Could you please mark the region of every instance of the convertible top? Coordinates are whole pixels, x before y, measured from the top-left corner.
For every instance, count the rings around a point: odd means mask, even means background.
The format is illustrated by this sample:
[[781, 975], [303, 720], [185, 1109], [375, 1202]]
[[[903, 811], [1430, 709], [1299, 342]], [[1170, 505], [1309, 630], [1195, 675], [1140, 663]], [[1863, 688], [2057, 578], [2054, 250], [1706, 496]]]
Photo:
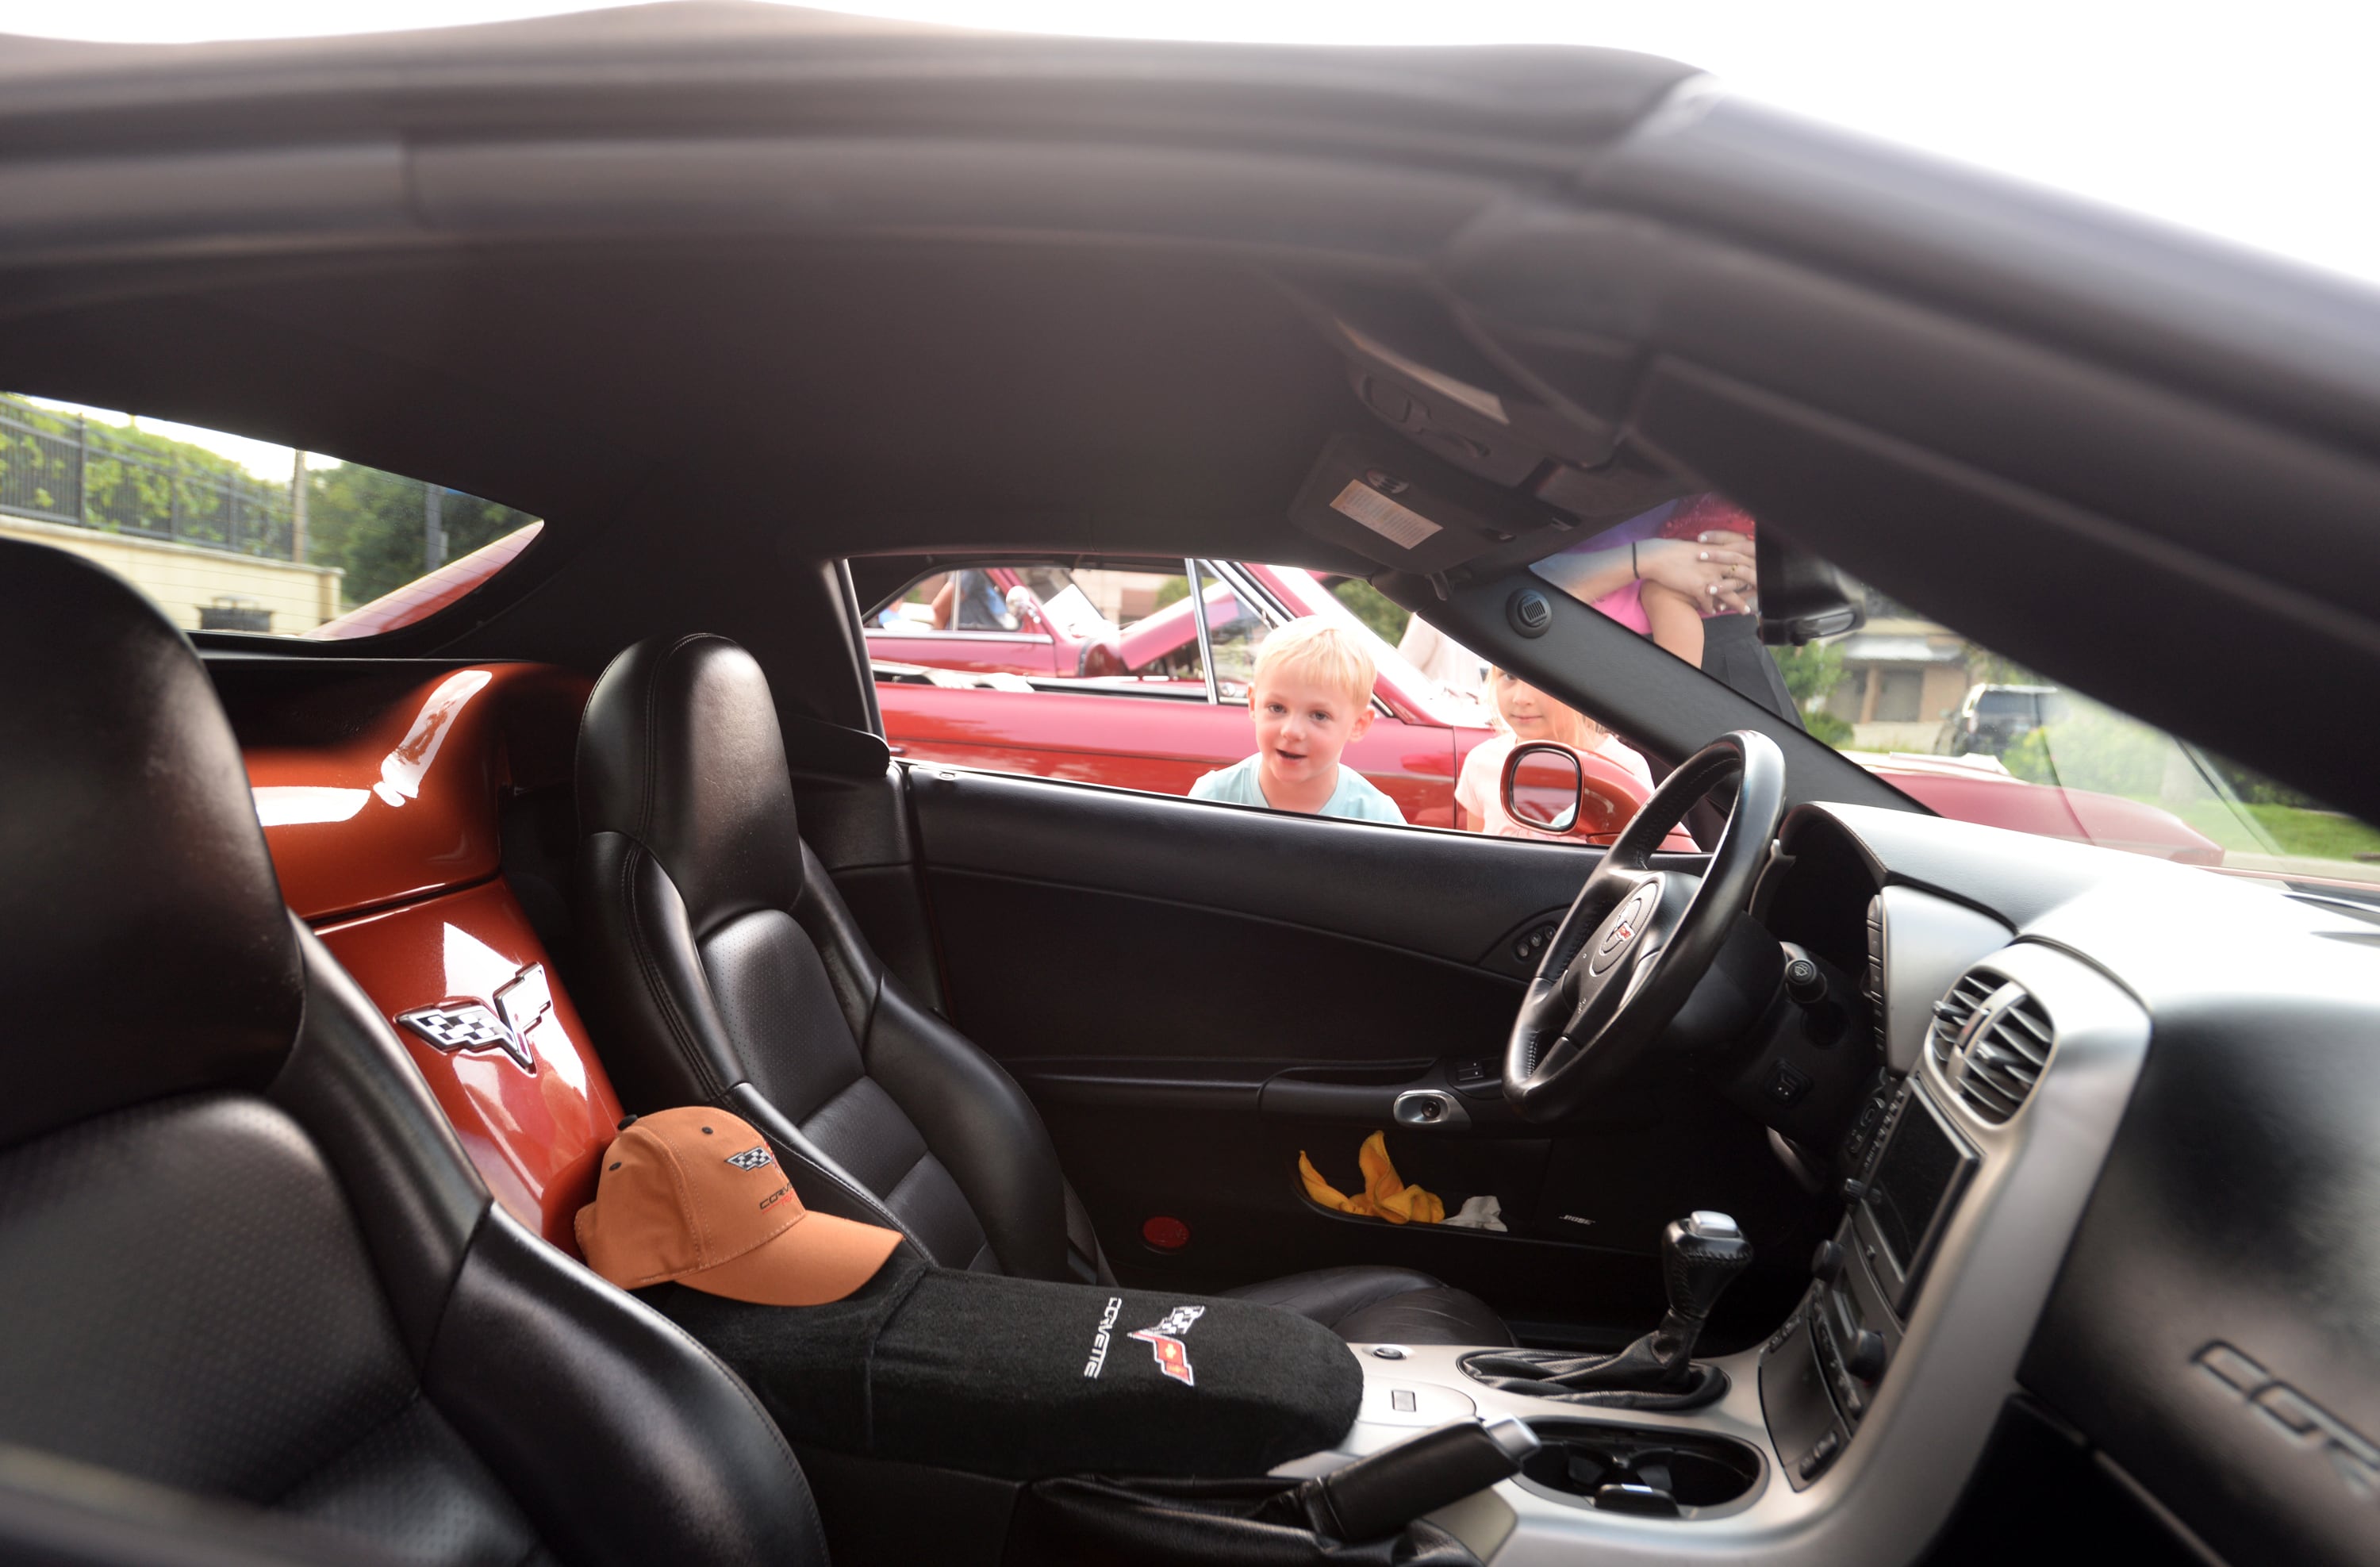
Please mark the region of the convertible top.
[[[188, 48], [0, 43], [0, 360], [18, 390], [208, 424], [438, 480], [550, 518], [548, 534], [489, 590], [363, 651], [534, 656], [593, 668], [634, 625], [708, 624], [738, 635], [776, 667], [846, 672], [807, 693], [824, 717], [865, 723], [864, 674], [835, 613], [834, 557], [884, 548], [1190, 553], [1360, 572], [1484, 641], [1501, 622], [1505, 573], [1566, 506], [1584, 516], [1688, 482], [1713, 487], [1880, 589], [2051, 675], [2365, 815], [2380, 813], [2380, 767], [2306, 668], [2380, 678], [2380, 534], [2335, 524], [2380, 512], [2380, 313], [2370, 292], [1731, 101], [1683, 66], [1611, 51], [1254, 48], [985, 36], [747, 6], [689, 4], [442, 32]], [[1284, 520], [1338, 438], [1394, 453], [1509, 553], [1412, 562]], [[1386, 363], [1471, 387], [1511, 416], [1484, 431], [1456, 406], [1372, 395]]]

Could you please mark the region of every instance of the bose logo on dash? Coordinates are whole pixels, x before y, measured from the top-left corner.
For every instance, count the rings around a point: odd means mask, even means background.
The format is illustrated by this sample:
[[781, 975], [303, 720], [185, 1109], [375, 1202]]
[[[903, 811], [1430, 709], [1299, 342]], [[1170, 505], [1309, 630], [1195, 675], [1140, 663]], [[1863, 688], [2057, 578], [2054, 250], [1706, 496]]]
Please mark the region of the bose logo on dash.
[[1121, 1297], [1109, 1297], [1098, 1329], [1095, 1332], [1093, 1347], [1083, 1372], [1085, 1379], [1096, 1379], [1100, 1375], [1111, 1340], [1111, 1330], [1119, 1316], [1122, 1305]]

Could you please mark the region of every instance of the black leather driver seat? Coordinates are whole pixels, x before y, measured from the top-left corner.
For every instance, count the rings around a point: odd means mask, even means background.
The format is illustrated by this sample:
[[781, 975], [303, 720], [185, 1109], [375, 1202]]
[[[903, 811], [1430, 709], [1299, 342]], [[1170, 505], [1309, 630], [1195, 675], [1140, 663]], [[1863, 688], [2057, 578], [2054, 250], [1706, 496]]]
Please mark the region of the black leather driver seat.
[[[580, 971], [572, 981], [620, 1092], [632, 1109], [713, 1101], [744, 1115], [774, 1143], [806, 1203], [857, 1220], [896, 1226], [938, 1264], [1043, 1279], [1112, 1282], [1086, 1212], [1062, 1175], [1054, 1148], [1033, 1104], [1000, 1064], [910, 996], [871, 952], [816, 857], [797, 835], [791, 780], [771, 690], [758, 663], [736, 644], [713, 635], [648, 638], [618, 656], [590, 696], [578, 745]], [[1481, 1301], [1410, 1269], [1354, 1267], [1298, 1276], [1238, 1291], [1324, 1321], [1353, 1342], [1510, 1344], [1509, 1330]]]
[[428, 1563], [824, 1564], [825, 1548], [800, 1469], [744, 1385], [669, 1322], [561, 1256], [496, 1208], [377, 1009], [283, 905], [234, 738], [196, 656], [157, 612], [97, 566], [45, 547], [0, 544], [0, 1452], [12, 1446], [195, 1495], [292, 1513], [360, 1558]]

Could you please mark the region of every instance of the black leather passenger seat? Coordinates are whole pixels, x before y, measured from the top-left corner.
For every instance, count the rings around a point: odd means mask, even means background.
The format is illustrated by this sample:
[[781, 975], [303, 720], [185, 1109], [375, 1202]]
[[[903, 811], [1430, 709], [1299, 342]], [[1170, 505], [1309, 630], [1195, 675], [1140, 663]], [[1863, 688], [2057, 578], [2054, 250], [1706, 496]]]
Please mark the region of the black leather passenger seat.
[[[783, 742], [765, 673], [743, 648], [713, 635], [647, 638], [618, 656], [596, 686], [582, 722], [577, 767], [582, 843], [577, 898], [581, 961], [574, 990], [615, 1086], [631, 1110], [704, 1101], [733, 1109], [771, 1138], [808, 1205], [899, 1229], [935, 1263], [1045, 1280], [1112, 1281], [1085, 1209], [1063, 1178], [1054, 1146], [1031, 1099], [998, 1063], [913, 997], [872, 952], [817, 858], [800, 838]], [[1333, 1325], [1352, 1340], [1508, 1345], [1512, 1337], [1485, 1303], [1409, 1269], [1354, 1267], [1250, 1287], [1264, 1299]]]
[[380, 1013], [283, 905], [234, 739], [191, 648], [155, 611], [106, 572], [55, 550], [0, 544], [0, 1442], [188, 1492], [277, 1510], [405, 1561], [431, 1563], [823, 1563], [826, 1551], [799, 1468], [743, 1384], [671, 1324], [563, 1257], [496, 1208]]

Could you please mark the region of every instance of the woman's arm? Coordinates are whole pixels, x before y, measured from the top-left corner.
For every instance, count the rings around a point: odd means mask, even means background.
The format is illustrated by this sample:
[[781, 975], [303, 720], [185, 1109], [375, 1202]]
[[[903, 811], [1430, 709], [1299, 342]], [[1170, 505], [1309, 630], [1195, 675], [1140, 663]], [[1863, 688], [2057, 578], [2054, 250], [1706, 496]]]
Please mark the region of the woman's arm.
[[1641, 600], [1649, 626], [1650, 640], [1694, 668], [1700, 668], [1705, 640], [1701, 608], [1683, 594], [1669, 587], [1648, 582], [1642, 590]]
[[1709, 602], [1740, 611], [1743, 606], [1740, 595], [1755, 585], [1756, 565], [1738, 534], [1713, 531], [1694, 541], [1656, 538], [1588, 553], [1567, 553], [1547, 558], [1535, 565], [1536, 573], [1582, 602], [1589, 603], [1638, 579], [1676, 591], [1692, 603]]

